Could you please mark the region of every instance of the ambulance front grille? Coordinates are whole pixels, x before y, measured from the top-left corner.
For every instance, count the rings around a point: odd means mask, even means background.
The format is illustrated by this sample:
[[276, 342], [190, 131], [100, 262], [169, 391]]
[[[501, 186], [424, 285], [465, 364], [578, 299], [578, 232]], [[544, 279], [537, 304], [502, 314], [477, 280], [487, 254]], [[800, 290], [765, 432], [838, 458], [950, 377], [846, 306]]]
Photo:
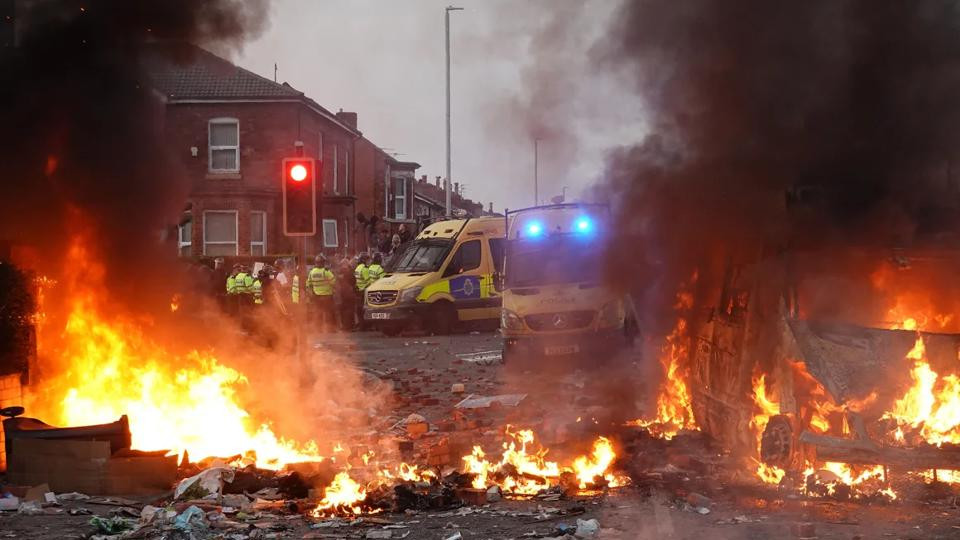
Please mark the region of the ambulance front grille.
[[378, 291], [367, 291], [367, 303], [370, 305], [387, 305], [395, 302], [399, 291], [380, 290]]

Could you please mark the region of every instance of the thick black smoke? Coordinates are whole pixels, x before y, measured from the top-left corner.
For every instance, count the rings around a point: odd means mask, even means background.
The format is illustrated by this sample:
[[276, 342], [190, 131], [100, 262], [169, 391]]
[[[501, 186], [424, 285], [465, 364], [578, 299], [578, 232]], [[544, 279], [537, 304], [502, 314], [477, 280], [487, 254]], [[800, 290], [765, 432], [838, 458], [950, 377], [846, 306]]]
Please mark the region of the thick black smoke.
[[[776, 249], [803, 244], [908, 246], [957, 236], [960, 202], [960, 143], [960, 4], [948, 1], [911, 2], [858, 0], [797, 2], [685, 0], [681, 2], [625, 1], [610, 35], [594, 49], [600, 66], [629, 74], [644, 102], [651, 132], [640, 146], [618, 150], [612, 155], [603, 192], [617, 204], [621, 236], [615, 253], [618, 275], [637, 284], [656, 285], [652, 305], [669, 308], [676, 289], [705, 258], [726, 256], [763, 245]], [[624, 263], [629, 253], [642, 253], [641, 257]]]
[[[262, 26], [267, 7], [262, 1], [220, 0], [88, 0], [10, 1], [0, 2], [0, 124], [0, 176], [3, 180], [3, 192], [0, 196], [0, 238], [39, 247], [43, 266], [61, 264], [65, 246], [78, 224], [67, 215], [80, 215], [91, 227], [95, 247], [106, 262], [107, 282], [118, 296], [142, 300], [163, 286], [175, 250], [160, 243], [164, 228], [176, 224], [185, 202], [188, 185], [168, 155], [162, 133], [164, 109], [158, 95], [150, 89], [142, 62], [145, 52], [158, 42], [189, 43], [231, 49]], [[167, 54], [177, 55], [183, 47], [163, 47]]]

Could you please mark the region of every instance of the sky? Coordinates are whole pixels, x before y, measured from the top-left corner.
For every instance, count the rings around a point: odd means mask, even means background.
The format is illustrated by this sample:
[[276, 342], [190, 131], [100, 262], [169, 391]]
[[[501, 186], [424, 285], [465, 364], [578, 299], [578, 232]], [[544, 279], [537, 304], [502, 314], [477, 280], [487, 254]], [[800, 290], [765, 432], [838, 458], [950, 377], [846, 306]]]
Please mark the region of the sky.
[[[534, 203], [534, 139], [539, 139], [539, 198], [542, 203], [566, 190], [570, 201], [584, 188], [602, 179], [605, 153], [614, 146], [635, 144], [643, 134], [643, 117], [639, 99], [624, 90], [627, 85], [614, 74], [597, 74], [594, 49], [615, 14], [618, 0], [464, 0], [454, 4], [465, 9], [451, 13], [452, 143], [452, 179], [465, 185], [465, 196], [485, 204], [493, 201], [495, 210], [528, 206]], [[445, 174], [445, 122], [444, 10], [450, 0], [273, 0], [268, 27], [260, 36], [248, 42], [234, 60], [241, 66], [271, 79], [276, 62], [279, 82], [287, 82], [332, 110], [357, 111], [359, 128], [371, 141], [401, 160], [421, 163], [418, 173], [432, 179]]]

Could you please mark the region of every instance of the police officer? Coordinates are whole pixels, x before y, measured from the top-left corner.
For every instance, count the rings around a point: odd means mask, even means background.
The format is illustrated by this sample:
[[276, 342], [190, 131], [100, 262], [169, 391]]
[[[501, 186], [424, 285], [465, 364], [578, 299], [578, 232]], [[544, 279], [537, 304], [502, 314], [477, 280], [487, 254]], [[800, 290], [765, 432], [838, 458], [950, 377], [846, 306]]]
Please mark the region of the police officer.
[[366, 253], [362, 253], [357, 256], [358, 263], [354, 270], [354, 274], [356, 279], [358, 291], [363, 291], [370, 285], [370, 278], [369, 269], [367, 265], [368, 257]]
[[315, 266], [311, 270], [307, 279], [307, 288], [313, 295], [313, 303], [316, 315], [320, 320], [321, 328], [326, 331], [332, 328], [335, 323], [334, 287], [336, 280], [335, 276], [329, 268], [325, 257], [318, 255], [315, 260]]
[[236, 278], [240, 271], [240, 265], [235, 263], [226, 279], [226, 287], [227, 299], [226, 303], [227, 311], [230, 315], [237, 315], [239, 311], [239, 296]]
[[373, 255], [373, 262], [368, 268], [369, 279], [368, 286], [372, 284], [384, 275], [385, 271], [382, 265], [382, 254], [378, 252]]

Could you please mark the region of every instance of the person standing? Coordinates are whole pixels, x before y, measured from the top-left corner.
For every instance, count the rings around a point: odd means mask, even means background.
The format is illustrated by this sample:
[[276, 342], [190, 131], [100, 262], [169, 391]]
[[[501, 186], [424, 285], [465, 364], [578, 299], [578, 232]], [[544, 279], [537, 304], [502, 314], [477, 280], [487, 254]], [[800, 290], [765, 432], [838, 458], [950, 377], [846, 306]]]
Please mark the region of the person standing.
[[[355, 316], [357, 310], [358, 294], [354, 270], [349, 259], [343, 259], [338, 266], [336, 283], [340, 301], [339, 311], [341, 331], [352, 331], [356, 325]], [[362, 301], [362, 296], [358, 301]]]
[[358, 302], [356, 302], [355, 310], [359, 323], [360, 330], [364, 329], [363, 310], [365, 292], [370, 282], [369, 270], [367, 264], [369, 256], [365, 253], [358, 254], [358, 263], [354, 270]]
[[385, 271], [382, 265], [382, 253], [375, 253], [373, 256], [373, 261], [368, 268], [369, 280], [368, 286], [375, 282], [385, 274]]
[[315, 260], [315, 267], [311, 269], [307, 279], [307, 288], [313, 295], [313, 304], [316, 316], [319, 320], [322, 331], [328, 331], [333, 328], [335, 321], [334, 286], [337, 279], [328, 267], [328, 263], [323, 255], [318, 255]]

